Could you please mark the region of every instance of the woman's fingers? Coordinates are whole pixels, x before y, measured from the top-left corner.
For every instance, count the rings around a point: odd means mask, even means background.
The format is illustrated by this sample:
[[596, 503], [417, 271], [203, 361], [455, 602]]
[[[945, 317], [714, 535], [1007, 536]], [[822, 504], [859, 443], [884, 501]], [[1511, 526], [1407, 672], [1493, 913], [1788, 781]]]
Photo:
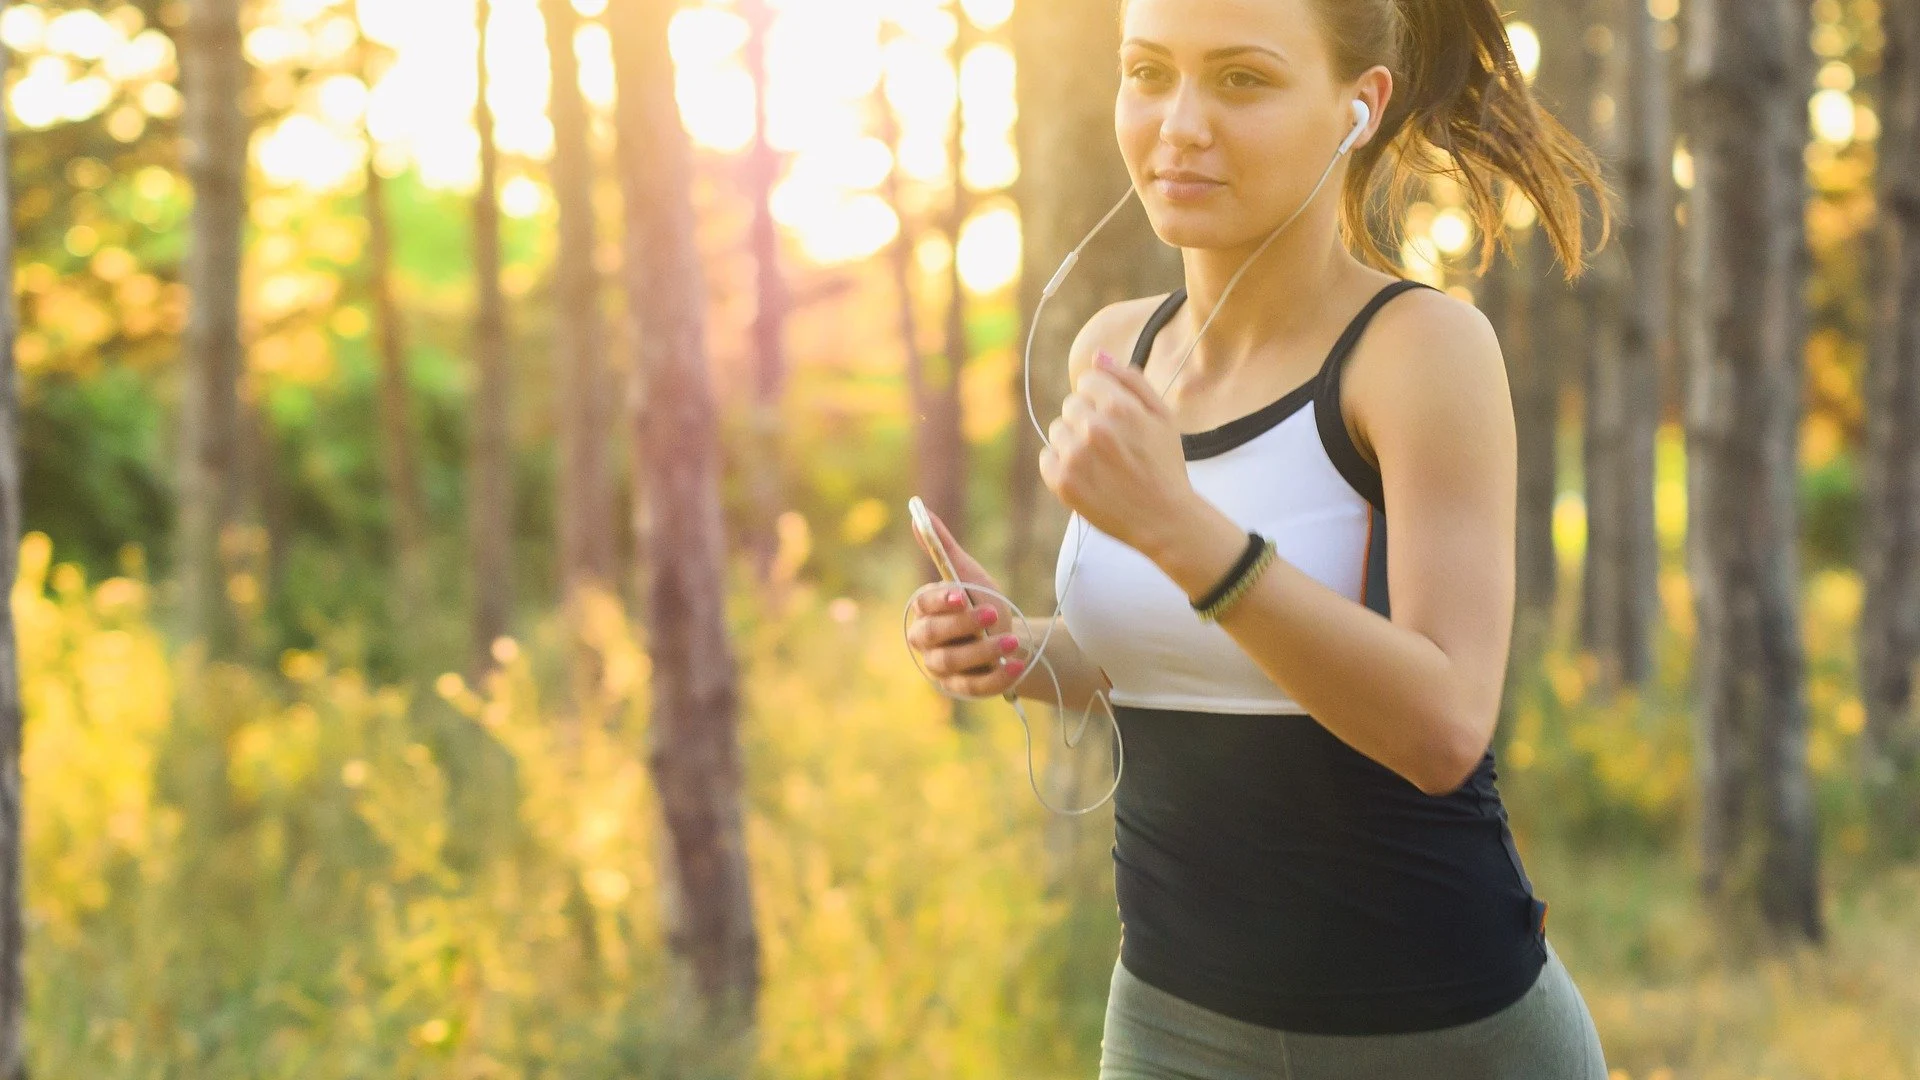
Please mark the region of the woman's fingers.
[[1010, 656], [1017, 650], [1017, 639], [1012, 635], [996, 635], [982, 640], [938, 647], [925, 652], [925, 665], [929, 672], [937, 676], [976, 675], [985, 673], [979, 669], [998, 664], [1000, 658]]
[[911, 624], [908, 631], [908, 643], [923, 653], [942, 646], [964, 642], [980, 634], [983, 627], [978, 616], [991, 609], [981, 609], [980, 613], [967, 611], [922, 617]]

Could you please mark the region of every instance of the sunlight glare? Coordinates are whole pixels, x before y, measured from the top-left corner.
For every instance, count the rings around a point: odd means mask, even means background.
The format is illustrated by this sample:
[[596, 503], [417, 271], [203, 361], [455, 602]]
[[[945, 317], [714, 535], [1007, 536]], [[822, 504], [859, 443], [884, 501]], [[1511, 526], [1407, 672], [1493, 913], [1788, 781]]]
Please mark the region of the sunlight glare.
[[1018, 276], [1021, 264], [1021, 237], [1018, 216], [1011, 207], [1001, 206], [973, 216], [962, 229], [957, 249], [959, 273], [963, 285], [976, 295], [995, 292], [1011, 284]]
[[690, 137], [696, 145], [724, 153], [738, 152], [750, 144], [754, 134], [755, 85], [747, 72], [736, 64], [729, 62], [722, 65], [678, 68], [676, 97]]
[[46, 15], [40, 8], [29, 5], [10, 4], [0, 14], [0, 42], [17, 53], [36, 53], [43, 44], [47, 27]]
[[1536, 31], [1529, 23], [1516, 21], [1507, 25], [1508, 35], [1517, 63], [1526, 79], [1531, 82], [1537, 77], [1541, 53], [1541, 44]]
[[253, 157], [269, 182], [278, 185], [299, 184], [316, 191], [340, 190], [365, 168], [365, 146], [363, 141], [351, 137], [308, 115], [296, 113], [285, 118], [270, 131], [252, 142]]
[[97, 12], [85, 7], [66, 11], [55, 17], [45, 26], [44, 45], [48, 50], [69, 55], [82, 60], [92, 61], [100, 59], [121, 42], [122, 37], [118, 30]]

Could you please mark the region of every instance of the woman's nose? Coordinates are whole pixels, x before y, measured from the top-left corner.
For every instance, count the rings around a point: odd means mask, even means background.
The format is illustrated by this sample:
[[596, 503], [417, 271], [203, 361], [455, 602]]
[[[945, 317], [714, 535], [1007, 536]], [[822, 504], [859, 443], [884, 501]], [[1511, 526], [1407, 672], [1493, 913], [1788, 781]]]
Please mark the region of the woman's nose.
[[1161, 134], [1164, 141], [1176, 148], [1204, 148], [1211, 143], [1210, 123], [1206, 111], [1204, 96], [1191, 81], [1183, 79], [1175, 91], [1166, 101], [1166, 110], [1161, 122]]

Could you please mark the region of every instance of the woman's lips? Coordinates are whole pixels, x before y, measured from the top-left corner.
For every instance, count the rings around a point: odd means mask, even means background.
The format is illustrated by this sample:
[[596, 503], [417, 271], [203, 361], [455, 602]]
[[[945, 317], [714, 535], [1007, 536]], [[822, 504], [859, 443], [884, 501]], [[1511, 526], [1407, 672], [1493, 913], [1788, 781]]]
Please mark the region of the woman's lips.
[[1220, 182], [1175, 174], [1160, 174], [1153, 182], [1163, 198], [1173, 202], [1194, 202], [1203, 200], [1224, 186]]

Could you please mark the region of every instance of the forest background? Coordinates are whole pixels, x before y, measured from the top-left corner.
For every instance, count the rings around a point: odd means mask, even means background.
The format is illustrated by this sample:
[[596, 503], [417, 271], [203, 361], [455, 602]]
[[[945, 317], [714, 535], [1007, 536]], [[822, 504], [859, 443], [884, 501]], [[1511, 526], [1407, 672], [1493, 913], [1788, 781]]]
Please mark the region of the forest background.
[[[905, 499], [922, 493], [1031, 611], [1046, 611], [1062, 516], [1038, 481], [1017, 358], [1039, 287], [1125, 184], [1110, 130], [1117, 38], [1112, 0], [20, 0], [0, 6], [12, 311], [4, 320], [3, 547], [18, 562], [0, 691], [0, 1066], [6, 1077], [1089, 1077], [1119, 932], [1111, 901], [1111, 811], [1055, 818], [1028, 791], [1025, 735], [1003, 705], [952, 705], [923, 683], [900, 640], [901, 604], [929, 572], [905, 525]], [[1911, 698], [1920, 627], [1920, 21], [1917, 0], [1519, 0], [1508, 33], [1540, 99], [1606, 157], [1623, 227], [1585, 279], [1564, 281], [1524, 200], [1508, 199], [1506, 249], [1485, 269], [1459, 185], [1438, 176], [1414, 193], [1402, 271], [1481, 306], [1502, 334], [1522, 437], [1519, 628], [1496, 747], [1515, 834], [1620, 1080], [1920, 1077], [1920, 734]], [[1179, 264], [1132, 208], [1096, 246], [1040, 327], [1034, 388], [1043, 424], [1063, 394], [1065, 342], [1100, 304], [1174, 288]], [[1053, 802], [1089, 802], [1105, 789], [1102, 739], [1067, 751], [1043, 716], [1032, 749]]]

